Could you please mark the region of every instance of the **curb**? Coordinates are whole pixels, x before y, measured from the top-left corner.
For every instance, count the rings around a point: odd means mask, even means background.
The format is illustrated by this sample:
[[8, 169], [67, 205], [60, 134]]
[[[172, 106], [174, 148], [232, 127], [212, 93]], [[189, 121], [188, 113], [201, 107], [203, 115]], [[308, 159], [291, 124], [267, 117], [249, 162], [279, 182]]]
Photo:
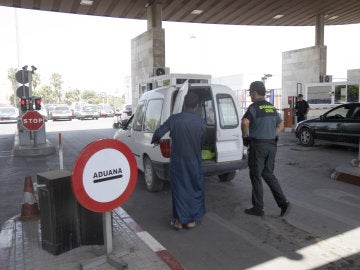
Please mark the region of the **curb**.
[[[185, 270], [184, 266], [163, 246], [154, 238], [146, 231], [143, 230], [140, 225], [137, 224], [126, 211], [120, 207], [114, 210], [113, 210], [123, 221], [146, 245], [172, 270]], [[15, 219], [20, 217], [17, 215], [8, 220], [4, 222], [0, 232], [0, 269], [8, 269], [9, 266], [8, 263], [9, 258], [12, 247], [13, 239], [15, 236]]]
[[12, 244], [14, 236], [15, 224], [15, 223], [14, 219], [20, 217], [18, 215], [4, 222], [1, 228], [0, 235], [0, 269], [8, 269], [9, 265], [9, 262], [8, 262], [10, 254], [12, 248]]
[[139, 225], [129, 216], [125, 210], [120, 207], [114, 210], [129, 228], [134, 231], [139, 238], [156, 254], [157, 254], [164, 263], [172, 270], [185, 270], [184, 266], [182, 266], [180, 262], [169, 252], [154, 238], [146, 231], [143, 230], [140, 225]]

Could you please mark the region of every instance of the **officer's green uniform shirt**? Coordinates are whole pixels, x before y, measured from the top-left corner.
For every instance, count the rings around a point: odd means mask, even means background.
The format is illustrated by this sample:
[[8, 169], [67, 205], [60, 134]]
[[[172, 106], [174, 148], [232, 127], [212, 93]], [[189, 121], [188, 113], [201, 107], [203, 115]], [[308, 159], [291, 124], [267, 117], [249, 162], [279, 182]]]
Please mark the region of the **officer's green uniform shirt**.
[[281, 118], [276, 109], [271, 103], [267, 101], [263, 98], [260, 98], [250, 105], [248, 109], [242, 118], [246, 118], [250, 121], [249, 130], [249, 137], [256, 139], [275, 139], [276, 135], [276, 126], [282, 122]]

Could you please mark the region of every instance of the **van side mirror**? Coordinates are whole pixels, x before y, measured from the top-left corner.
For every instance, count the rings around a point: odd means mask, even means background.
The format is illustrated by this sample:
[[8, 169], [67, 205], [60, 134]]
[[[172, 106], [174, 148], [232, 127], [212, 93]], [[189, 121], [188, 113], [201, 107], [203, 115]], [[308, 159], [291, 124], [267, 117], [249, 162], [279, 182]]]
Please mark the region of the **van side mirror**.
[[119, 121], [120, 126], [125, 129], [127, 125], [128, 119], [123, 120]]
[[326, 116], [325, 118], [325, 115], [320, 115], [320, 120], [325, 120]]
[[119, 122], [115, 122], [117, 123], [113, 123], [113, 128], [115, 129], [119, 129], [121, 125], [120, 124]]

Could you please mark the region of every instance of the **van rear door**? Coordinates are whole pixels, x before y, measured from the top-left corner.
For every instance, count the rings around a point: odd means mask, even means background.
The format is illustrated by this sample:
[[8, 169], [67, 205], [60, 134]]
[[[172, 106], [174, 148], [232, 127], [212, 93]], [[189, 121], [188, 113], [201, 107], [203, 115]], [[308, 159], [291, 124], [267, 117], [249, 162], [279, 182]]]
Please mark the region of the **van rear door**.
[[184, 100], [185, 97], [188, 92], [189, 88], [189, 85], [188, 80], [187, 80], [178, 91], [175, 101], [173, 109], [173, 114], [179, 113], [182, 112], [182, 111]]
[[213, 95], [215, 98], [215, 104], [217, 112], [216, 114], [217, 118], [216, 145], [216, 152], [217, 162], [224, 162], [228, 161], [241, 160], [243, 156], [243, 144], [241, 132], [241, 115], [239, 106], [235, 98], [233, 91], [229, 88], [225, 86], [221, 85], [213, 85], [212, 88]]

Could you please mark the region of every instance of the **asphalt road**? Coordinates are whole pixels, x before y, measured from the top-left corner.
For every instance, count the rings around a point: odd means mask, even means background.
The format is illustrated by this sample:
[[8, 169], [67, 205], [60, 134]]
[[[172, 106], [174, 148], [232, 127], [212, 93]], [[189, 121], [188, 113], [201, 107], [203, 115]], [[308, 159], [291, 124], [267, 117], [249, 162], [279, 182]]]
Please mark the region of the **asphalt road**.
[[[122, 206], [133, 218], [138, 223], [164, 246], [188, 269], [200, 270], [207, 269], [360, 269], [360, 187], [349, 184], [331, 180], [330, 175], [336, 167], [358, 157], [358, 149], [320, 144], [311, 148], [305, 148], [299, 145], [292, 133], [283, 133], [279, 143], [276, 167], [276, 173], [287, 197], [293, 205], [291, 212], [284, 219], [278, 216], [280, 211], [277, 207], [267, 187], [264, 188], [265, 198], [265, 214], [263, 218], [245, 215], [243, 210], [251, 205], [251, 186], [247, 170], [238, 172], [234, 180], [227, 183], [219, 183], [216, 177], [206, 178], [206, 204], [207, 212], [200, 226], [192, 230], [173, 231], [168, 224], [171, 217], [171, 192], [168, 184], [161, 192], [151, 193], [146, 190], [142, 173], [139, 174], [137, 186], [131, 197]], [[36, 173], [59, 169], [59, 159], [57, 154], [38, 157], [11, 157], [15, 125], [3, 124], [0, 127], [0, 203], [1, 207], [0, 216], [1, 223], [13, 216], [19, 214], [23, 195], [23, 185], [25, 176], [30, 174], [35, 182]], [[112, 138], [115, 131], [112, 127], [112, 119], [64, 122], [54, 122], [50, 121], [46, 124], [47, 138], [57, 146], [58, 133], [61, 132], [63, 140], [64, 168], [71, 171], [73, 164], [81, 150], [89, 143], [100, 138]]]
[[203, 219], [201, 226], [189, 231], [172, 231], [168, 223], [171, 216], [171, 192], [168, 184], [162, 192], [150, 193], [146, 190], [142, 174], [140, 174], [136, 192], [123, 206], [127, 212], [157, 239], [189, 269], [334, 269], [360, 269], [360, 215], [360, 187], [331, 180], [330, 175], [339, 164], [344, 164], [357, 157], [357, 150], [352, 148], [322, 144], [308, 149], [299, 145], [293, 134], [283, 133], [279, 143], [276, 167], [276, 173], [287, 197], [291, 202], [293, 207], [289, 215], [284, 218], [279, 217], [280, 210], [276, 205], [268, 188], [264, 187], [265, 199], [265, 218], [244, 215], [244, 209], [251, 205], [251, 185], [247, 170], [239, 172], [234, 180], [228, 183], [219, 183], [216, 177], [206, 178], [206, 203], [207, 213]]

